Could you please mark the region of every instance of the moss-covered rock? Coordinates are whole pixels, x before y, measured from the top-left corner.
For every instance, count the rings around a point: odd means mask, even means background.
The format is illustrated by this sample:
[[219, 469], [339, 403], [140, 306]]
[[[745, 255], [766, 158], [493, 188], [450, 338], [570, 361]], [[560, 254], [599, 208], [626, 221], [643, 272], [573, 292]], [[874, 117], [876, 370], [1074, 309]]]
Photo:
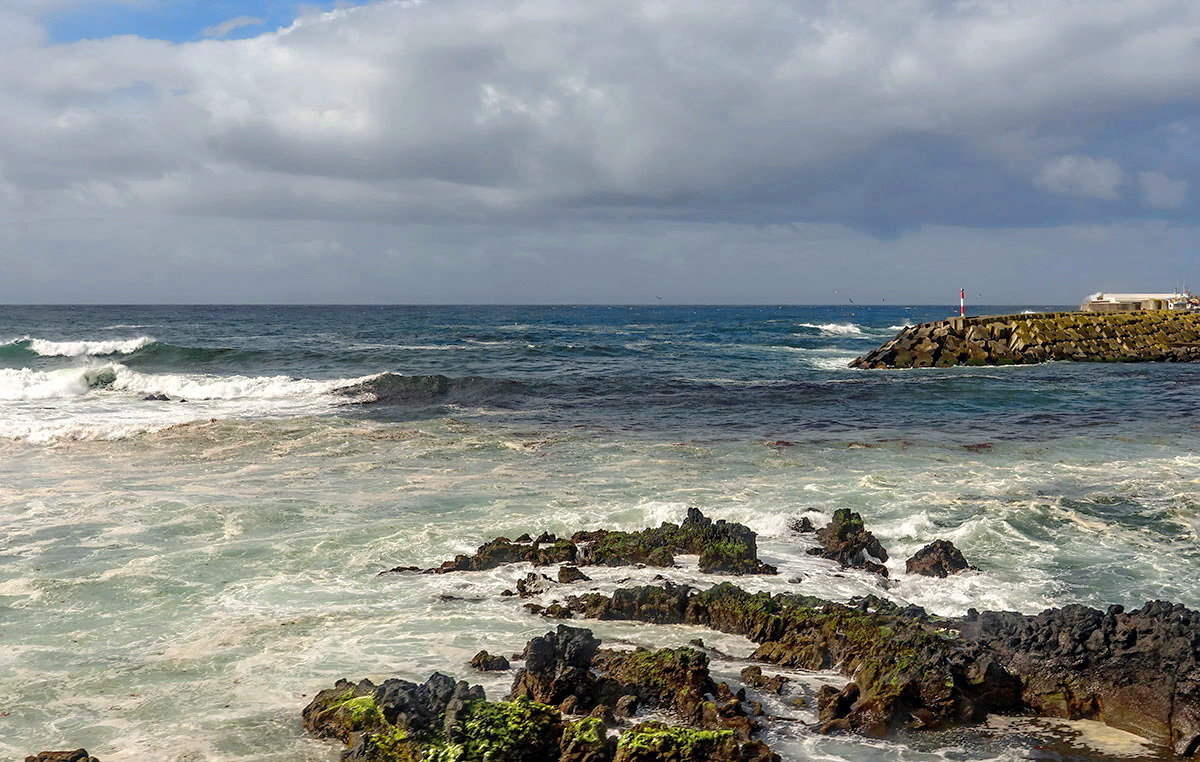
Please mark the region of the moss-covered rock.
[[565, 724], [562, 731], [559, 753], [561, 762], [610, 762], [615, 754], [616, 740], [609, 737], [605, 724], [600, 718], [589, 717]]
[[643, 723], [623, 733], [617, 741], [615, 762], [727, 762], [740, 759], [739, 746], [732, 733], [726, 730], [706, 730], [665, 726], [659, 723]]
[[837, 561], [844, 568], [859, 568], [888, 577], [888, 569], [881, 564], [889, 558], [887, 551], [872, 533], [867, 531], [861, 515], [848, 509], [837, 509], [829, 524], [815, 531], [819, 546], [808, 550], [809, 554]]
[[561, 732], [561, 715], [557, 709], [543, 704], [523, 699], [513, 701], [493, 702], [478, 700], [469, 702], [455, 723], [449, 727], [445, 743], [433, 744], [427, 750], [423, 762], [541, 762], [555, 758], [558, 754]]
[[306, 728], [316, 736], [336, 738], [348, 743], [353, 734], [372, 730], [382, 726], [385, 722], [374, 697], [378, 687], [367, 679], [356, 684], [340, 679], [333, 688], [320, 691], [303, 711], [302, 715]]
[[932, 726], [980, 719], [987, 711], [1018, 707], [1018, 686], [1014, 678], [995, 667], [983, 650], [939, 629], [938, 624], [878, 599], [864, 600], [859, 607], [837, 604], [806, 596], [751, 594], [727, 582], [702, 591], [672, 585], [622, 590], [608, 597], [597, 594], [570, 599], [569, 606], [584, 614], [613, 619], [695, 624], [746, 636], [760, 645], [752, 657], [767, 663], [815, 670], [838, 669], [855, 680], [841, 702], [826, 702], [821, 718], [827, 731], [845, 727], [880, 736], [902, 725]]
[[[422, 570], [415, 567], [397, 567], [384, 573], [414, 572], [437, 573], [485, 570], [512, 563], [529, 563], [539, 566], [563, 563], [583, 565], [619, 566], [640, 564], [661, 567], [672, 567], [678, 554], [698, 555], [701, 572], [739, 574], [775, 574], [777, 569], [758, 560], [755, 533], [743, 525], [722, 520], [714, 521], [692, 507], [682, 524], [664, 523], [659, 527], [633, 532], [598, 530], [576, 532], [569, 540], [546, 535], [537, 541], [514, 542], [502, 536], [480, 546], [474, 555], [459, 555], [435, 568]], [[567, 572], [564, 566], [559, 577], [574, 581], [588, 578], [576, 569]]]
[[687, 722], [710, 725], [713, 718], [705, 718], [707, 697], [716, 692], [716, 686], [710, 677], [708, 655], [690, 647], [653, 650], [640, 648], [632, 652], [603, 651], [594, 662], [594, 666], [602, 672], [608, 680], [619, 684], [618, 690], [609, 690], [609, 703], [615, 704], [617, 698], [624, 695], [637, 695], [640, 704], [674, 711]]
[[[694, 744], [687, 739], [731, 739], [721, 745], [739, 755], [726, 758], [756, 762], [779, 762], [766, 746], [748, 738], [753, 725], [745, 721], [720, 728], [736, 699], [725, 685], [713, 686], [704, 654], [689, 648], [626, 652], [601, 651], [589, 631], [563, 627], [527, 648], [527, 659], [534, 662], [533, 680], [518, 679], [508, 701], [487, 701], [481, 689], [436, 673], [422, 685], [395, 679], [382, 683], [338, 681], [334, 688], [320, 692], [303, 712], [306, 727], [317, 737], [336, 738], [344, 742], [343, 762], [612, 762], [618, 743], [609, 737], [603, 718], [613, 721], [613, 705], [628, 708], [639, 699], [659, 710], [688, 716], [690, 722], [715, 728], [716, 734], [664, 725], [655, 726], [665, 737], [659, 744], [668, 756], [636, 759], [709, 760], [713, 744]], [[562, 697], [562, 708], [531, 699], [526, 688], [537, 690], [554, 699]], [[563, 711], [590, 710], [594, 716], [564, 722]], [[648, 741], [631, 747], [640, 754], [649, 754], [655, 746]]]

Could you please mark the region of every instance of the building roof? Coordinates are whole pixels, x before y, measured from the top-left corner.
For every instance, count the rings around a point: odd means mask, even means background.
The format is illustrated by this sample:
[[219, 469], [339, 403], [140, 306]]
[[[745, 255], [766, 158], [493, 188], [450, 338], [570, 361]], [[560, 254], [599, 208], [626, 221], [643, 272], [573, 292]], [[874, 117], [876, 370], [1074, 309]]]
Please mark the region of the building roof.
[[1186, 299], [1188, 295], [1179, 293], [1119, 293], [1099, 292], [1089, 297], [1087, 301], [1128, 302], [1138, 302], [1152, 300], [1162, 300], [1166, 301]]

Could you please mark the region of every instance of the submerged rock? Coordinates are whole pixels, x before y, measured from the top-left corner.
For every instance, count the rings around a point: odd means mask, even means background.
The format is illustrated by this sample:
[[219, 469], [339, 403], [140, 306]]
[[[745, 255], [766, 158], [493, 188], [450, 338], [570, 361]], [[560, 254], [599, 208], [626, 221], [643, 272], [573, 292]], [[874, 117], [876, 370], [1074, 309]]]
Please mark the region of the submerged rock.
[[844, 568], [859, 568], [888, 577], [888, 571], [881, 563], [888, 560], [888, 553], [872, 533], [866, 530], [861, 515], [848, 509], [839, 509], [834, 513], [831, 523], [816, 531], [816, 537], [821, 546], [809, 549], [807, 553], [836, 561]]
[[25, 762], [100, 762], [97, 758], [90, 756], [84, 748], [71, 751], [44, 751], [37, 754], [25, 757]]
[[516, 582], [516, 591], [518, 596], [524, 598], [533, 597], [548, 592], [553, 586], [553, 581], [544, 575], [533, 572], [531, 572]]
[[906, 573], [943, 578], [962, 571], [978, 569], [968, 563], [960, 550], [948, 541], [939, 539], [927, 545], [915, 553], [906, 563]]
[[[677, 553], [699, 555], [699, 567], [702, 572], [733, 574], [775, 574], [777, 569], [758, 560], [755, 533], [745, 525], [707, 518], [698, 509], [690, 508], [682, 525], [663, 522], [660, 527], [631, 532], [600, 530], [576, 532], [569, 540], [545, 533], [534, 542], [514, 542], [504, 537], [499, 537], [479, 547], [474, 555], [459, 555], [435, 568], [422, 570], [425, 574], [488, 570], [509, 563], [530, 563], [536, 566], [563, 564], [618, 566], [641, 564], [662, 567], [673, 567]], [[415, 571], [414, 567], [395, 567], [387, 572]]]

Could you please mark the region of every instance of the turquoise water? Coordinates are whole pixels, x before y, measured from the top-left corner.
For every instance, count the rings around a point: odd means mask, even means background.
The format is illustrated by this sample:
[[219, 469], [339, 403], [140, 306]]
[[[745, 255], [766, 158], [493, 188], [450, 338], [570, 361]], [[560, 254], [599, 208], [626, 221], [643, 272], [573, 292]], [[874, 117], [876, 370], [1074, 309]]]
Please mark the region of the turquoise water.
[[[949, 308], [738, 307], [734, 308], [0, 307], [0, 645], [0, 758], [82, 745], [104, 760], [334, 760], [337, 749], [305, 738], [297, 714], [309, 696], [339, 677], [423, 677], [434, 669], [474, 679], [464, 664], [480, 647], [507, 654], [549, 626], [497, 594], [526, 571], [515, 567], [471, 575], [375, 577], [394, 565], [431, 565], [496, 535], [610, 526], [630, 529], [680, 518], [689, 504], [760, 531], [763, 556], [783, 573], [744, 584], [843, 599], [870, 591], [954, 615], [970, 606], [1034, 611], [1068, 602], [1133, 604], [1160, 597], [1200, 606], [1196, 574], [1200, 460], [1197, 456], [1196, 366], [1075, 365], [881, 372], [848, 370], [844, 364], [910, 323], [946, 316]], [[1028, 733], [945, 735], [885, 743], [811, 735], [802, 722], [779, 723], [771, 739], [789, 760], [1047, 759]], [[891, 552], [891, 585], [808, 556], [785, 525], [795, 515], [825, 520], [839, 506], [860, 510]], [[936, 537], [951, 538], [982, 571], [945, 581], [903, 576], [903, 559]], [[616, 642], [668, 645], [700, 635], [735, 656], [750, 652], [745, 640], [687, 629], [595, 623], [598, 634]], [[628, 569], [594, 574], [599, 590], [640, 575]], [[686, 563], [672, 577], [710, 583]], [[477, 678], [499, 697], [505, 677]], [[798, 675], [810, 689], [835, 675]], [[733, 660], [716, 666], [732, 676], [742, 666]], [[1043, 307], [986, 308], [998, 313]]]

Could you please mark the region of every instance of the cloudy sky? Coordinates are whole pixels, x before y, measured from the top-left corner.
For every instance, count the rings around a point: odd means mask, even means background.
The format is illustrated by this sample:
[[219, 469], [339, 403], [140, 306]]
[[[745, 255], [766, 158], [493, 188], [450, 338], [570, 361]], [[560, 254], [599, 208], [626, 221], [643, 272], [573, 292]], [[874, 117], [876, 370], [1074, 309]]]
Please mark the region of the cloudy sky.
[[1094, 290], [1167, 290], [1182, 281], [1200, 288], [1200, 2], [1183, 0], [423, 0], [300, 4], [286, 0], [2, 0], [0, 21], [0, 302], [656, 302], [870, 302], [949, 303], [961, 285], [987, 303], [1074, 303]]

